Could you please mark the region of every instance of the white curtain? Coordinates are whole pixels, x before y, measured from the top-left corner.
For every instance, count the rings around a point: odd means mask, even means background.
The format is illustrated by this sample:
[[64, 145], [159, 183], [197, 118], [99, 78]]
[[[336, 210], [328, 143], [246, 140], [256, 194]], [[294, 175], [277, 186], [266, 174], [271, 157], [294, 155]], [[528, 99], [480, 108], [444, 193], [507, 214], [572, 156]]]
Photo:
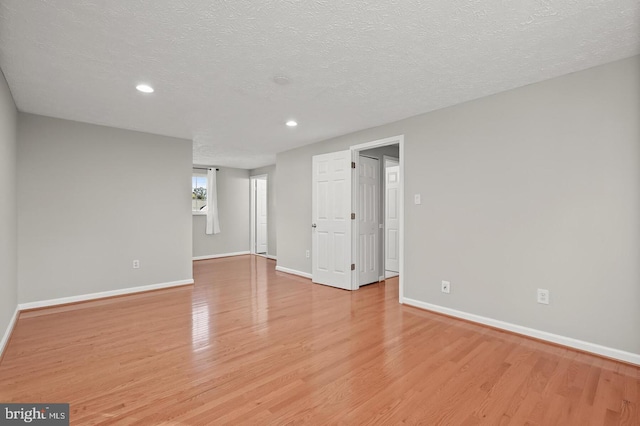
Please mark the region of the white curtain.
[[207, 174], [207, 206], [206, 229], [206, 234], [216, 234], [220, 233], [218, 210], [217, 191], [217, 173], [215, 168], [209, 168]]

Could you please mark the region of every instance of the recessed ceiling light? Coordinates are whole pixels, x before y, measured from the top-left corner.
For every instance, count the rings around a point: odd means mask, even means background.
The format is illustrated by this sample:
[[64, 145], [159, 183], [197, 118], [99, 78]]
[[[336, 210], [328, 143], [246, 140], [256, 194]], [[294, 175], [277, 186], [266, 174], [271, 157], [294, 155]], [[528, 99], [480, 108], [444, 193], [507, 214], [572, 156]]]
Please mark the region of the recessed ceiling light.
[[136, 88], [137, 90], [144, 93], [153, 93], [154, 91], [154, 89], [150, 86], [146, 84], [140, 84], [136, 86]]
[[297, 122], [293, 120], [290, 120], [286, 122], [286, 125], [290, 127], [295, 127], [299, 124]]

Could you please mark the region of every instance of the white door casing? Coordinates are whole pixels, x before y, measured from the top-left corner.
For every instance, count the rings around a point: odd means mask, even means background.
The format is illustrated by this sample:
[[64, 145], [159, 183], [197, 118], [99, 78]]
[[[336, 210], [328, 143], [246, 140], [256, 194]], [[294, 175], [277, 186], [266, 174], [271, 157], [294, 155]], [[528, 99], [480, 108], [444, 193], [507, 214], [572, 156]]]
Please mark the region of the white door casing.
[[263, 178], [256, 180], [256, 250], [255, 248], [256, 253], [267, 253], [267, 180]]
[[351, 150], [314, 156], [312, 160], [312, 282], [327, 285], [351, 291], [351, 186], [352, 182], [351, 155]]
[[359, 286], [377, 282], [380, 276], [379, 265], [379, 241], [380, 231], [379, 227], [380, 195], [380, 169], [379, 160], [360, 155], [357, 167], [358, 181], [356, 219], [358, 226], [358, 258], [355, 265], [358, 270], [358, 282]]
[[[362, 151], [385, 146], [394, 145], [398, 145], [399, 185], [398, 193], [399, 205], [399, 245], [398, 250], [399, 256], [398, 301], [403, 304], [405, 299], [404, 294], [404, 236], [404, 181], [403, 177], [404, 171], [404, 134], [390, 137], [369, 142], [353, 145], [350, 148], [356, 156]], [[357, 232], [353, 231], [352, 240], [353, 251], [352, 258], [357, 258]], [[353, 188], [353, 204], [356, 205], [356, 188]], [[358, 289], [358, 280], [353, 280], [354, 289]]]
[[399, 272], [399, 221], [400, 199], [399, 194], [400, 174], [399, 165], [385, 167], [385, 266], [385, 270], [395, 272]]

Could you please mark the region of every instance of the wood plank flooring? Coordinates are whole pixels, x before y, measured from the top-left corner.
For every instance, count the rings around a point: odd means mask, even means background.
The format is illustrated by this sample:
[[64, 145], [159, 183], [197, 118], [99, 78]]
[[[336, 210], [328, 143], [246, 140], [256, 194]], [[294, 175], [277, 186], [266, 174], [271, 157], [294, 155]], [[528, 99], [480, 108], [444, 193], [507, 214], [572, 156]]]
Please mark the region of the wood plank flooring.
[[194, 262], [195, 285], [186, 287], [25, 313], [20, 316], [0, 367], [0, 402], [70, 402], [72, 424], [132, 425], [305, 424], [554, 425], [640, 425], [640, 368], [616, 362], [398, 304], [397, 278], [350, 292], [312, 284], [309, 280], [274, 271], [275, 262], [261, 257], [245, 256]]

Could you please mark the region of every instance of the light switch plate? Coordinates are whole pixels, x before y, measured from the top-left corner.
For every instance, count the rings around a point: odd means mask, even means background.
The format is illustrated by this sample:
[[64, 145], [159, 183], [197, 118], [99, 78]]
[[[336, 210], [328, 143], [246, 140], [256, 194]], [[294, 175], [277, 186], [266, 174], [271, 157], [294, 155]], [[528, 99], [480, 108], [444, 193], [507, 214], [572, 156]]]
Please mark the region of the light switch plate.
[[419, 205], [421, 204], [421, 195], [419, 194], [415, 194], [414, 197], [414, 204]]

